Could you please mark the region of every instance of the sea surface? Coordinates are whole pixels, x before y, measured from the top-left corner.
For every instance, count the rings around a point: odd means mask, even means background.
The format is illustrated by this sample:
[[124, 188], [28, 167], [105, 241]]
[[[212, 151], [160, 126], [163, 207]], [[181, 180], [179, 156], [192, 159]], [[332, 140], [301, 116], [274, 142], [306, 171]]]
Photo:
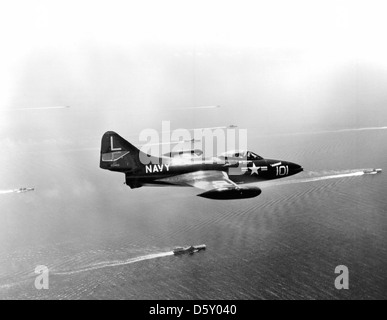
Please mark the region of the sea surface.
[[[201, 191], [187, 187], [143, 188], [132, 190], [123, 184], [124, 178], [122, 174], [105, 171], [99, 168], [99, 137], [95, 137], [95, 147], [73, 150], [21, 150], [8, 145], [9, 152], [0, 158], [0, 165], [4, 170], [12, 164], [14, 181], [23, 181], [23, 185], [11, 185], [9, 174], [0, 184], [0, 299], [387, 299], [387, 129], [330, 131], [270, 135], [260, 135], [259, 130], [249, 132], [249, 149], [267, 158], [286, 160], [301, 164], [305, 171], [297, 175], [273, 182], [259, 183], [263, 194], [253, 199], [222, 201], [205, 199], [195, 196]], [[349, 290], [335, 289], [335, 268], [340, 265], [348, 266], [349, 273]], [[48, 266], [49, 274], [49, 289], [36, 290], [35, 285], [35, 268], [40, 265]], [[173, 256], [172, 251], [175, 246], [197, 245], [206, 243], [207, 249], [192, 255]], [[384, 172], [373, 175], [361, 173], [364, 168], [382, 168]], [[10, 191], [20, 187], [35, 187], [34, 191], [19, 194]]]

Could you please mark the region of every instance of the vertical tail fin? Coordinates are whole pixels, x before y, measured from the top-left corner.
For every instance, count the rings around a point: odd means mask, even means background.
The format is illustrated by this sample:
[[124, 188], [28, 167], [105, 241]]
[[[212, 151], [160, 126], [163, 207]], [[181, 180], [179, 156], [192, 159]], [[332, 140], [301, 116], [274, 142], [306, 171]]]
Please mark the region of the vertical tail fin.
[[129, 173], [133, 173], [139, 170], [142, 166], [140, 162], [139, 157], [140, 150], [124, 139], [119, 135], [112, 131], [107, 131], [103, 136], [101, 141], [100, 160], [100, 168], [115, 171], [125, 172]]

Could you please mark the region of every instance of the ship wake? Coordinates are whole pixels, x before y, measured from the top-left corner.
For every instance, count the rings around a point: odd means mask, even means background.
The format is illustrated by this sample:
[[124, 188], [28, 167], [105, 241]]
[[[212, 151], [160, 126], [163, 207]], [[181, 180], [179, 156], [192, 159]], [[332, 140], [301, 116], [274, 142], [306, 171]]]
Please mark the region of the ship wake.
[[[269, 181], [266, 183], [266, 187], [271, 186], [286, 185], [290, 184], [307, 183], [325, 180], [345, 178], [355, 177], [360, 176], [372, 174], [377, 173], [372, 169], [357, 169], [355, 170], [350, 170], [328, 171], [317, 172], [311, 171], [304, 173], [310, 177], [289, 180], [277, 181]], [[262, 181], [261, 184], [262, 186]]]
[[0, 194], [7, 194], [17, 192], [14, 190], [0, 190]]
[[128, 259], [124, 260], [106, 261], [92, 264], [76, 269], [72, 270], [54, 271], [54, 270], [50, 273], [53, 275], [70, 275], [106, 268], [121, 266], [130, 264], [146, 260], [149, 260], [169, 256], [173, 255], [173, 251], [168, 251], [170, 252], [165, 252], [146, 255]]

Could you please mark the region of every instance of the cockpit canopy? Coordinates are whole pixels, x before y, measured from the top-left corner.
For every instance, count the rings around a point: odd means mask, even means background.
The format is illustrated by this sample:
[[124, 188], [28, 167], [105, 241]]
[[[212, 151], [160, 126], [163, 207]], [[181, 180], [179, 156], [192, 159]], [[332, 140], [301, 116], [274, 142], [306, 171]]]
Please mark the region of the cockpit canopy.
[[228, 160], [262, 160], [263, 158], [253, 152], [245, 150], [232, 150], [234, 151], [229, 151], [221, 154], [220, 158], [222, 158]]

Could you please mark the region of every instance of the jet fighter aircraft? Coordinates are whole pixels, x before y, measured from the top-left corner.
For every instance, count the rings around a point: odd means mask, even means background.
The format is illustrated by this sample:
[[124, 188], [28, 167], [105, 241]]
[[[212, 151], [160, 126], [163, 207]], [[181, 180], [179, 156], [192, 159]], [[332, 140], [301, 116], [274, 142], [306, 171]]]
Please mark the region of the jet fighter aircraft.
[[210, 160], [202, 160], [202, 151], [196, 149], [189, 151], [171, 152], [161, 157], [157, 157], [146, 154], [137, 148], [113, 131], [108, 131], [102, 136], [100, 156], [100, 168], [112, 171], [125, 173], [125, 182], [131, 189], [146, 186], [192, 186], [206, 191], [197, 196], [212, 199], [236, 199], [251, 198], [257, 196], [261, 193], [261, 189], [255, 186], [244, 186], [243, 184], [287, 177], [303, 171], [302, 167], [296, 163], [280, 160], [265, 159], [251, 151], [230, 151]]

